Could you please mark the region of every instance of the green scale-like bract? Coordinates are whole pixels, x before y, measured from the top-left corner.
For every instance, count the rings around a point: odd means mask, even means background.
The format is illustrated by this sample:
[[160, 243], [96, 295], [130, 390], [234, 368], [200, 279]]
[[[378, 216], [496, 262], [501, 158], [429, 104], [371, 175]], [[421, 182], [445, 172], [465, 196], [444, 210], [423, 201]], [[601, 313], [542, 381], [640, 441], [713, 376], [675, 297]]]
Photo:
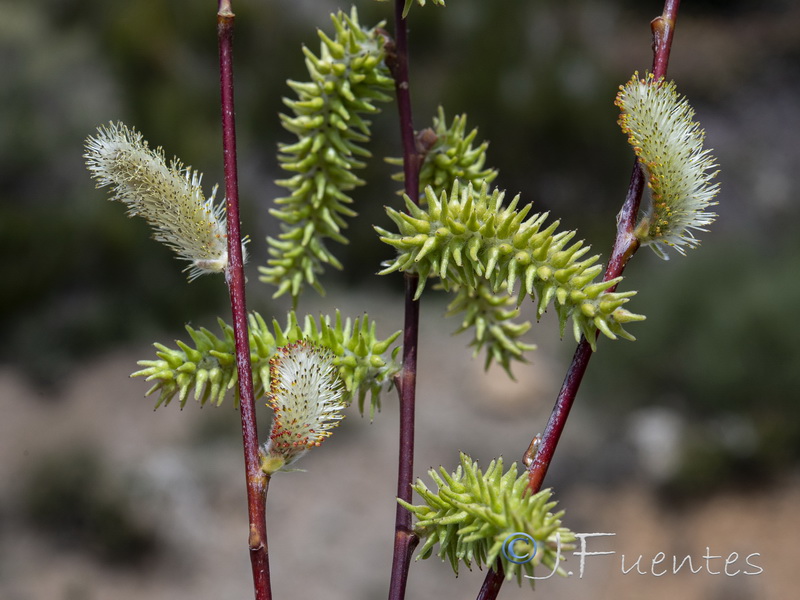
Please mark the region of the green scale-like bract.
[[427, 206], [418, 207], [406, 196], [407, 214], [387, 207], [387, 212], [398, 228], [398, 234], [377, 228], [383, 241], [397, 249], [398, 255], [380, 274], [400, 270], [419, 274], [416, 297], [420, 297], [429, 276], [440, 277], [444, 288], [454, 285], [475, 290], [481, 282], [488, 282], [495, 293], [503, 289], [512, 293], [518, 280], [522, 282], [517, 293], [519, 303], [528, 295], [537, 300], [537, 309], [540, 317], [551, 302], [555, 303], [562, 334], [569, 318], [577, 341], [582, 333], [594, 347], [597, 329], [613, 340], [618, 336], [634, 339], [623, 327], [624, 323], [645, 318], [621, 308], [635, 292], [608, 292], [609, 288], [618, 284], [621, 278], [598, 282], [593, 281], [603, 271], [596, 255], [580, 261], [590, 248], [581, 241], [568, 245], [575, 231], [555, 232], [560, 222], [556, 221], [543, 228], [548, 213], [528, 215], [531, 204], [516, 211], [519, 195], [507, 206], [501, 206], [504, 194], [495, 188], [490, 194], [486, 184], [477, 193], [472, 186], [462, 187], [456, 181], [449, 195], [443, 192], [438, 199], [430, 187], [426, 188]]
[[[518, 476], [516, 463], [504, 474], [502, 458], [492, 461], [484, 474], [470, 457], [462, 453], [460, 457], [461, 464], [452, 475], [443, 468], [428, 471], [439, 490], [433, 492], [419, 479], [412, 487], [425, 503], [415, 506], [398, 499], [399, 503], [413, 513], [417, 520], [414, 531], [425, 540], [418, 553], [418, 558], [430, 558], [435, 545], [439, 543], [438, 556], [449, 562], [457, 575], [460, 561], [470, 569], [473, 561], [479, 565], [493, 567], [497, 558], [501, 560], [507, 581], [515, 577], [521, 583], [523, 574], [533, 577], [535, 566], [542, 564], [563, 574], [557, 562], [563, 559], [563, 550], [570, 548], [575, 536], [560, 524], [563, 512], [551, 513], [557, 503], [549, 501], [552, 492], [548, 489], [531, 495], [528, 485], [528, 477], [526, 471]], [[503, 544], [510, 534], [521, 533], [530, 535], [540, 547], [532, 561], [520, 564], [509, 561], [503, 552]]]
[[297, 174], [276, 182], [290, 191], [290, 195], [276, 200], [280, 207], [269, 211], [283, 222], [279, 239], [268, 238], [270, 259], [267, 267], [260, 267], [260, 280], [278, 286], [276, 297], [288, 292], [297, 300], [305, 282], [324, 292], [317, 278], [326, 263], [341, 269], [341, 264], [326, 246], [326, 239], [348, 243], [341, 230], [346, 227], [345, 218], [357, 214], [348, 206], [352, 201], [347, 192], [364, 183], [353, 171], [366, 166], [360, 159], [371, 155], [361, 144], [369, 140], [370, 123], [360, 115], [378, 112], [375, 102], [392, 100], [384, 91], [394, 86], [384, 62], [383, 39], [376, 28], [365, 30], [359, 26], [354, 8], [349, 17], [341, 12], [331, 17], [336, 33], [333, 40], [320, 30], [321, 49], [319, 58], [307, 48], [303, 48], [311, 82], [288, 81], [289, 86], [299, 95], [297, 100], [284, 100], [295, 116], [281, 115], [283, 126], [298, 137], [297, 143], [280, 145], [280, 161], [282, 169]]
[[[352, 321], [348, 318], [343, 321], [337, 310], [335, 323], [331, 324], [328, 317], [313, 318], [307, 315], [301, 326], [294, 312], [290, 312], [286, 327], [282, 327], [273, 319], [272, 330], [260, 315], [252, 313], [249, 319], [249, 337], [254, 388], [257, 396], [269, 389], [270, 361], [277, 349], [301, 340], [329, 349], [335, 357], [333, 361], [346, 388], [343, 400], [349, 405], [356, 397], [362, 414], [367, 391], [372, 393], [371, 416], [380, 405], [380, 391], [392, 383], [392, 376], [399, 371], [400, 366], [394, 359], [398, 348], [388, 349], [400, 334], [399, 330], [384, 340], [376, 339], [376, 324], [365, 315]], [[238, 404], [237, 375], [233, 328], [220, 319], [219, 324], [223, 334], [221, 338], [204, 328], [198, 329], [186, 328], [196, 347], [177, 340], [178, 349], [172, 349], [156, 342], [158, 360], [142, 360], [137, 363], [144, 368], [131, 375], [145, 377], [156, 382], [147, 393], [161, 392], [156, 406], [167, 404], [177, 395], [183, 408], [191, 392], [202, 405], [209, 401], [219, 405], [230, 391]]]

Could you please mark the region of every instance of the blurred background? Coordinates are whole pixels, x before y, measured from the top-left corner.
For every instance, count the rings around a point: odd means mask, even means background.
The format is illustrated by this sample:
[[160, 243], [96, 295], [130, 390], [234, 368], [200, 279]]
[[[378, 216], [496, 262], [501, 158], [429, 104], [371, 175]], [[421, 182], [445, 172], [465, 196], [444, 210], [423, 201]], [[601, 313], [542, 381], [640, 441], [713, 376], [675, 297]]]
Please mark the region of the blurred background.
[[[251, 598], [238, 413], [231, 406], [153, 409], [145, 381], [127, 379], [139, 359], [153, 358], [152, 342], [185, 338], [184, 323], [216, 329], [216, 317], [230, 318], [221, 277], [187, 282], [171, 252], [150, 240], [148, 228], [95, 188], [83, 164], [83, 142], [101, 124], [120, 119], [203, 173], [207, 187], [222, 179], [214, 2], [43, 0], [21, 3], [0, 0], [0, 248], [4, 256], [0, 306], [0, 599]], [[721, 167], [719, 217], [699, 249], [664, 263], [644, 249], [629, 266], [623, 288], [639, 290], [630, 308], [649, 317], [631, 328], [638, 342], [600, 342], [548, 477], [572, 530], [617, 533], [593, 548], [617, 553], [588, 561], [585, 576], [539, 582], [535, 594], [544, 597], [785, 598], [794, 587], [800, 442], [798, 323], [792, 315], [800, 303], [800, 238], [795, 233], [800, 211], [791, 188], [800, 168], [796, 139], [800, 126], [800, 6], [790, 0], [682, 2], [669, 73], [693, 105]], [[651, 65], [649, 21], [663, 9], [660, 1], [451, 1], [448, 6], [411, 9], [412, 93], [417, 129], [428, 126], [440, 103], [450, 117], [464, 112], [490, 143], [489, 162], [501, 171], [495, 184], [554, 214], [607, 257], [630, 174], [632, 154], [617, 126], [616, 87]], [[397, 408], [393, 391], [372, 423], [353, 412], [332, 438], [302, 462], [308, 472], [274, 477], [268, 507], [275, 597], [381, 598], [388, 588], [395, 492]], [[517, 381], [471, 357], [466, 338], [450, 336], [459, 323], [441, 318], [448, 298], [432, 292], [423, 298], [416, 473], [441, 465], [454, 469], [461, 449], [486, 464], [495, 456], [518, 461], [532, 436], [542, 430], [575, 346], [547, 316], [528, 335], [540, 348], [514, 369]], [[278, 126], [286, 80], [306, 78], [300, 44], [318, 48], [315, 26], [330, 30], [329, 12], [350, 6], [327, 0], [236, 1], [235, 68], [243, 230], [251, 236], [248, 307], [281, 321], [289, 305], [258, 281], [257, 267], [266, 259], [265, 236], [278, 232], [267, 211], [278, 195], [275, 144], [292, 138]], [[382, 337], [402, 327], [401, 278], [373, 275], [392, 252], [378, 241], [370, 225], [388, 225], [382, 205], [398, 202], [386, 157], [400, 153], [395, 107], [387, 104], [375, 124], [367, 186], [354, 193], [360, 217], [350, 228], [351, 246], [336, 248], [347, 270], [326, 276], [327, 297], [306, 293], [300, 312], [362, 314], [378, 318]], [[620, 573], [620, 555], [647, 564], [660, 551], [668, 557], [739, 554], [738, 569], [752, 552], [764, 572], [756, 576], [671, 573], [663, 577]], [[458, 578], [435, 558], [412, 565], [408, 597], [474, 598], [485, 574], [464, 569]], [[391, 4], [357, 0], [362, 24], [371, 25], [391, 16]], [[535, 592], [507, 584], [502, 598], [528, 598]], [[269, 427], [269, 412], [262, 406], [261, 428]]]

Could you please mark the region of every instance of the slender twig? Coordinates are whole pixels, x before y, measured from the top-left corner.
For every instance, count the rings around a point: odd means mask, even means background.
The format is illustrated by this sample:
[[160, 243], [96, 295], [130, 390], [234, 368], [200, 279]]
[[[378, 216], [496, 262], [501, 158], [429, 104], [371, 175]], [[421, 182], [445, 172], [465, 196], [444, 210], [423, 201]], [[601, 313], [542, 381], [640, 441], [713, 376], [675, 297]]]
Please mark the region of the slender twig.
[[[541, 439], [529, 471], [529, 487], [533, 493], [539, 491], [566, 423], [571, 408], [592, 355], [591, 346], [586, 339], [582, 338], [578, 345]], [[617, 233], [612, 254], [603, 279], [607, 281], [620, 275], [623, 271], [626, 263], [639, 247], [639, 240], [632, 234], [644, 186], [644, 179], [642, 171], [637, 162], [633, 168], [626, 200], [617, 218]]]
[[[574, 356], [566, 377], [529, 472], [529, 486], [534, 492], [539, 490], [551, 460], [571, 407], [592, 353], [587, 340], [582, 339]], [[625, 202], [617, 218], [617, 234], [611, 256], [604, 277], [605, 281], [615, 278], [622, 274], [629, 259], [639, 249], [639, 243], [633, 232], [644, 187], [644, 174], [637, 161], [633, 168], [629, 187]], [[666, 73], [677, 11], [680, 4], [680, 0], [666, 0], [663, 14], [651, 22], [654, 41], [654, 62], [653, 71], [656, 78], [663, 77]]]
[[677, 16], [680, 5], [680, 0], [666, 0], [663, 11], [661, 16], [655, 18], [651, 23], [651, 28], [653, 35], [653, 49], [654, 55], [653, 70], [653, 74], [656, 80], [666, 76], [671, 48]]
[[[398, 379], [398, 388], [400, 399], [398, 472], [397, 485], [397, 497], [407, 502], [411, 501], [414, 455], [414, 428], [417, 354], [419, 315], [419, 302], [413, 300], [418, 278], [405, 275], [405, 317], [403, 343], [403, 370]], [[389, 600], [400, 600], [404, 598], [411, 556], [419, 541], [412, 527], [412, 516], [410, 512], [398, 504], [396, 510], [392, 566], [389, 595]]]
[[[538, 449], [529, 470], [529, 488], [533, 494], [540, 490], [592, 354], [589, 342], [583, 337], [578, 345], [545, 429], [538, 444]], [[621, 275], [627, 263], [639, 247], [639, 242], [633, 233], [644, 186], [644, 174], [637, 161], [633, 168], [630, 183], [625, 202], [617, 218], [617, 232], [611, 256], [603, 280], [607, 281]], [[673, 36], [680, 0], [665, 0], [663, 14], [651, 22], [653, 37], [653, 73], [656, 80], [666, 75]], [[492, 600], [497, 597], [504, 578], [502, 566], [499, 559], [495, 566], [488, 572], [477, 598], [481, 600]]]
[[229, 289], [233, 319], [246, 476], [249, 519], [249, 545], [256, 600], [271, 600], [265, 512], [265, 503], [268, 480], [260, 468], [258, 436], [257, 431], [245, 297], [245, 284], [239, 216], [238, 187], [234, 108], [234, 94], [232, 64], [232, 42], [235, 17], [229, 0], [219, 0], [217, 18], [218, 30], [224, 164], [226, 189], [229, 265], [226, 274]]
[[[404, 277], [405, 293], [405, 315], [403, 345], [403, 370], [397, 379], [400, 404], [397, 497], [411, 503], [414, 456], [414, 426], [419, 318], [419, 302], [414, 300], [418, 276], [406, 273]], [[422, 158], [416, 143], [412, 115], [408, 67], [408, 41], [406, 20], [402, 15], [404, 1], [395, 0], [395, 39], [386, 43], [387, 63], [395, 82], [403, 155], [404, 183], [405, 193], [417, 203], [419, 196], [419, 174]], [[404, 598], [411, 556], [419, 540], [413, 532], [411, 512], [398, 505], [396, 512], [392, 567], [389, 595], [389, 600], [400, 600]]]

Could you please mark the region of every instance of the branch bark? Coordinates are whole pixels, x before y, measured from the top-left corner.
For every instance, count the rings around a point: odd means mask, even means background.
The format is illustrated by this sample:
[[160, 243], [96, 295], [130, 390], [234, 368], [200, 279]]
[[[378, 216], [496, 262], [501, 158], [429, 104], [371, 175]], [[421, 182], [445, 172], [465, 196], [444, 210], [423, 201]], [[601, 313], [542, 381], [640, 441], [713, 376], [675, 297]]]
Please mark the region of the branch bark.
[[[405, 315], [403, 341], [403, 369], [397, 380], [400, 403], [400, 419], [397, 494], [398, 498], [411, 502], [414, 455], [414, 433], [417, 357], [419, 322], [419, 301], [414, 300], [418, 277], [407, 272], [404, 276], [405, 298]], [[406, 194], [417, 203], [419, 198], [419, 174], [422, 157], [417, 150], [413, 123], [409, 81], [407, 21], [402, 15], [404, 0], [395, 0], [394, 7], [395, 40], [386, 42], [386, 63], [394, 77], [403, 154], [404, 186]], [[392, 565], [389, 594], [389, 600], [400, 600], [404, 599], [411, 556], [419, 541], [413, 530], [411, 512], [397, 504]]]
[[229, 0], [219, 0], [217, 21], [220, 67], [221, 112], [227, 211], [228, 243], [228, 266], [226, 278], [229, 289], [233, 320], [246, 477], [249, 520], [249, 535], [248, 539], [256, 600], [271, 600], [265, 507], [268, 479], [260, 469], [259, 447], [251, 366], [245, 295], [245, 281], [239, 215], [239, 209], [232, 59], [232, 48], [235, 17]]

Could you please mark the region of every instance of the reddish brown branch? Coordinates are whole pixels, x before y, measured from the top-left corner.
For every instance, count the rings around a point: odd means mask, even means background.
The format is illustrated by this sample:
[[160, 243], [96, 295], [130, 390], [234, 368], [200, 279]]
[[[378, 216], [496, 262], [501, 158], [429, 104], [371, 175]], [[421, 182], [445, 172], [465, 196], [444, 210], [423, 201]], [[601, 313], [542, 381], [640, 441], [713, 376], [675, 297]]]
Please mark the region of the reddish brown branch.
[[[538, 450], [529, 469], [529, 488], [533, 494], [540, 490], [592, 355], [591, 346], [583, 337], [578, 345], [545, 429], [538, 444]], [[641, 245], [633, 233], [644, 187], [644, 174], [637, 161], [633, 168], [630, 183], [624, 204], [617, 218], [617, 233], [609, 262], [603, 280], [607, 281], [621, 275], [628, 261]], [[657, 79], [665, 76], [667, 69], [680, 0], [666, 0], [663, 13], [651, 22], [653, 37], [653, 74]], [[492, 600], [496, 598], [502, 585], [504, 574], [499, 560], [494, 568], [487, 574], [478, 596], [478, 600]]]
[[[398, 391], [400, 398], [398, 472], [397, 484], [397, 497], [411, 503], [414, 456], [415, 402], [419, 313], [419, 302], [413, 300], [418, 277], [406, 273], [404, 281], [405, 285], [405, 317], [403, 343], [403, 369], [398, 378]], [[404, 598], [411, 556], [420, 539], [413, 532], [411, 512], [398, 504], [396, 508], [395, 529], [392, 566], [389, 595], [389, 600], [400, 600]]]
[[654, 19], [651, 23], [651, 29], [653, 36], [653, 50], [654, 54], [653, 69], [653, 73], [656, 80], [666, 76], [678, 11], [680, 6], [680, 0], [666, 0], [662, 15]]
[[[414, 456], [414, 431], [419, 315], [419, 302], [414, 300], [418, 277], [412, 274], [405, 274], [405, 315], [403, 345], [403, 369], [398, 379], [400, 402], [399, 445], [397, 491], [397, 497], [411, 503]], [[395, 38], [386, 42], [386, 62], [394, 78], [403, 151], [404, 186], [406, 194], [417, 203], [419, 198], [419, 174], [422, 158], [416, 147], [409, 85], [407, 24], [402, 15], [404, 1], [395, 0]], [[411, 556], [419, 540], [413, 532], [411, 512], [398, 505], [396, 511], [392, 566], [389, 595], [389, 600], [400, 600], [404, 598]]]
[[217, 19], [220, 65], [220, 79], [224, 165], [226, 190], [229, 264], [226, 274], [230, 295], [235, 343], [247, 489], [249, 520], [249, 535], [248, 539], [256, 600], [271, 600], [265, 512], [265, 502], [268, 480], [260, 468], [259, 451], [246, 310], [245, 285], [239, 215], [238, 182], [234, 109], [234, 93], [232, 63], [232, 46], [234, 23], [234, 17], [229, 0], [219, 0]]
[[[582, 338], [576, 351], [542, 438], [535, 458], [529, 472], [529, 486], [534, 493], [540, 489], [575, 397], [592, 354], [588, 341]], [[605, 281], [615, 278], [622, 274], [628, 261], [639, 248], [639, 242], [633, 233], [644, 186], [644, 175], [637, 161], [633, 168], [630, 183], [625, 202], [617, 218], [617, 233], [612, 252], [604, 277]], [[656, 77], [663, 77], [666, 73], [679, 0], [666, 0], [663, 14], [651, 23], [654, 37], [654, 56], [653, 69]]]

